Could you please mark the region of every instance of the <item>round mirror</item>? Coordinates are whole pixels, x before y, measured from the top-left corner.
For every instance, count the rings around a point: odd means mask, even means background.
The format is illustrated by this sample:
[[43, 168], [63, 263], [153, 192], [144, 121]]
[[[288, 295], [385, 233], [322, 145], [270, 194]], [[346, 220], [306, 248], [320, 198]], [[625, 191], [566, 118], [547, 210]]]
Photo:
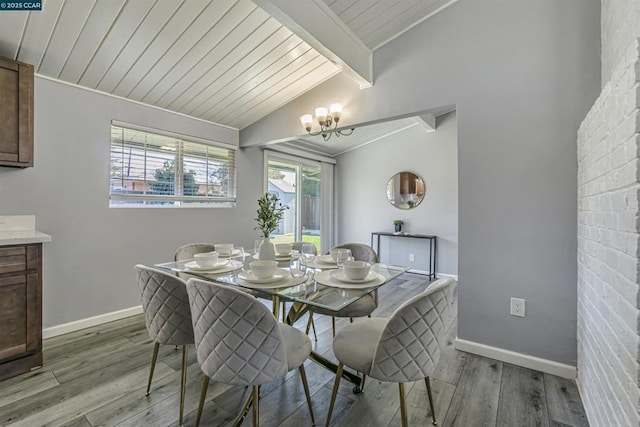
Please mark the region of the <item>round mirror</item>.
[[414, 208], [420, 204], [424, 198], [425, 192], [425, 185], [423, 179], [418, 175], [412, 172], [404, 171], [393, 175], [388, 182], [386, 193], [388, 201], [397, 208], [405, 210]]

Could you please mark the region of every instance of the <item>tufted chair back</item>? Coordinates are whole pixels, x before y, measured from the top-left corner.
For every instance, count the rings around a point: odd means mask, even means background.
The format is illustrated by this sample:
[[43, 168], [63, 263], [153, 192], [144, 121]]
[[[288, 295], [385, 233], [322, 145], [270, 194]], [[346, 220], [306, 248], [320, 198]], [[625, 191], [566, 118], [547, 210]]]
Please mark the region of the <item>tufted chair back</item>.
[[195, 254], [200, 253], [211, 252], [215, 250], [214, 245], [209, 243], [194, 243], [190, 244], [184, 245], [177, 249], [174, 255], [174, 261], [182, 261], [186, 260], [193, 259]]
[[371, 377], [384, 381], [403, 383], [421, 380], [432, 375], [440, 356], [443, 337], [453, 318], [451, 311], [453, 300], [454, 279], [444, 278], [436, 281], [432, 284], [422, 293], [409, 300], [399, 307], [388, 320], [384, 328], [376, 349], [370, 373]]
[[[306, 242], [299, 241], [297, 242], [293, 242], [292, 245], [292, 249], [297, 251], [302, 252], [302, 245], [309, 242]], [[317, 250], [316, 246], [310, 243], [309, 244], [313, 246], [314, 250], [314, 255], [317, 255]]]
[[343, 244], [337, 245], [332, 248], [343, 248], [350, 249], [352, 255], [355, 260], [368, 262], [372, 264], [379, 262], [377, 254], [373, 248], [365, 244], [357, 243], [347, 243]]
[[272, 313], [259, 301], [243, 292], [227, 286], [191, 278], [187, 283], [187, 288], [191, 309], [198, 363], [204, 373], [214, 381], [227, 384], [244, 386], [262, 384], [284, 376], [288, 370], [286, 350], [278, 323]]
[[150, 338], [157, 343], [173, 345], [184, 345], [193, 343], [194, 339], [189, 302], [185, 282], [172, 274], [137, 264], [135, 268], [147, 328]]

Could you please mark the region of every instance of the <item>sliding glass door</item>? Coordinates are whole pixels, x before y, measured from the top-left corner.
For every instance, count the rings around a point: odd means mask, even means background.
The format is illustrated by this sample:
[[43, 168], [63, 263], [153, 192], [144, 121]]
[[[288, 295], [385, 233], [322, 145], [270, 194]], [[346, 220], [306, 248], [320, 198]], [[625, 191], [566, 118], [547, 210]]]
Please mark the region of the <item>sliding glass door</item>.
[[297, 159], [273, 153], [266, 153], [266, 191], [277, 196], [282, 204], [288, 207], [283, 219], [280, 223], [278, 228], [272, 235], [273, 243], [303, 241], [312, 243], [321, 251], [321, 197], [323, 189], [321, 187], [321, 167], [319, 162], [306, 161], [302, 159]]

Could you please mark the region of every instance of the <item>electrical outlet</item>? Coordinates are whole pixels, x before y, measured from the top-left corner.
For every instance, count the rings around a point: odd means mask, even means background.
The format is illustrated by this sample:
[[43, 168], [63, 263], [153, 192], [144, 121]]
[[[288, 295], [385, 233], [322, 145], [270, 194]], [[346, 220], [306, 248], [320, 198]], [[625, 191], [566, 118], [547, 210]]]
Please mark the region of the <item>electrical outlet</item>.
[[415, 258], [414, 253], [409, 253], [409, 260], [410, 262], [414, 262], [415, 260]]
[[516, 298], [511, 298], [510, 309], [510, 313], [511, 315], [521, 317], [525, 317], [525, 301], [524, 299]]

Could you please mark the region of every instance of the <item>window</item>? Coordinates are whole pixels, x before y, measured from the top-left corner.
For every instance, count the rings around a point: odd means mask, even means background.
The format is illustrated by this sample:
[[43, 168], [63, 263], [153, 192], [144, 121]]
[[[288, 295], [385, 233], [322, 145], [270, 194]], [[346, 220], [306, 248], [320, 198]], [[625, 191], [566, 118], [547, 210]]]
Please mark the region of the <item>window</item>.
[[236, 197], [235, 169], [236, 159], [235, 147], [191, 137], [135, 127], [112, 122], [111, 131], [110, 188], [110, 206], [150, 206], [154, 207], [213, 206], [231, 207], [235, 205]]

